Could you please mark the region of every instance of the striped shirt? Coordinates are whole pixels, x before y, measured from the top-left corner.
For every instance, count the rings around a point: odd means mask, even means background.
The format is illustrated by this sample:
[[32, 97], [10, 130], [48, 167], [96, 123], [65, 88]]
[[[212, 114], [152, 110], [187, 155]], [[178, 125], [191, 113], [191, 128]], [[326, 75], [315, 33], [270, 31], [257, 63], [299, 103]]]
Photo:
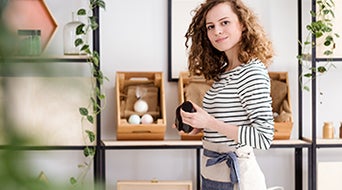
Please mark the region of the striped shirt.
[[242, 64], [230, 71], [225, 72], [220, 76], [219, 81], [215, 82], [205, 95], [203, 101], [203, 108], [211, 115], [217, 119], [230, 124], [236, 125], [239, 127], [238, 138], [238, 142], [228, 138], [224, 135], [210, 129], [204, 129], [204, 134], [203, 139], [210, 142], [221, 143], [238, 147], [247, 145], [259, 149], [268, 149], [272, 143], [274, 131], [274, 123], [272, 111], [272, 100], [270, 96], [270, 80], [267, 69], [261, 61], [257, 60], [253, 60], [246, 64]]

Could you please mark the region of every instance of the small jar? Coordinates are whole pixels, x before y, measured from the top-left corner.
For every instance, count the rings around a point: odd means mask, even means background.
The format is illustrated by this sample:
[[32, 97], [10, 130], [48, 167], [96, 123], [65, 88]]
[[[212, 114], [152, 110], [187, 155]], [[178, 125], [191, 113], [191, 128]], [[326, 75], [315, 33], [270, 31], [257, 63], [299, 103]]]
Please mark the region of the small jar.
[[78, 34], [76, 33], [77, 27], [81, 25], [83, 23], [79, 21], [78, 21], [77, 17], [73, 11], [72, 13], [72, 21], [65, 24], [63, 30], [63, 43], [64, 55], [77, 55], [81, 54], [81, 46], [77, 46], [76, 48], [75, 42], [77, 39], [81, 39], [84, 41], [85, 39], [84, 34]]
[[323, 139], [333, 139], [334, 137], [334, 130], [333, 123], [331, 122], [324, 122], [323, 131]]
[[41, 54], [41, 31], [39, 30], [18, 30], [17, 32], [20, 39], [20, 41], [18, 55], [27, 56], [36, 56]]

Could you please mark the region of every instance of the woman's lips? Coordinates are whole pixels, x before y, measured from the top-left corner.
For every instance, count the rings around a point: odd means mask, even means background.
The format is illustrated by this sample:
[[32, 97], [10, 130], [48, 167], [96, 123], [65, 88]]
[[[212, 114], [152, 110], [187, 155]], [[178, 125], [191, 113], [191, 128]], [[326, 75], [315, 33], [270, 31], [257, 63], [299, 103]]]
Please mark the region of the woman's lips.
[[223, 41], [229, 37], [222, 37], [224, 38], [219, 38], [214, 41], [217, 43], [219, 43]]

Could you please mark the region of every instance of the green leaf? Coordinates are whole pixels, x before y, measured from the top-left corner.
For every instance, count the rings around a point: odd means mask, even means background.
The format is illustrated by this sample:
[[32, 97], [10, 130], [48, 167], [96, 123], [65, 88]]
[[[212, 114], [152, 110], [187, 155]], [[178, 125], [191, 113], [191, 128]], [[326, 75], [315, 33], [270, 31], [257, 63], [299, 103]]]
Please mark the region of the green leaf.
[[96, 155], [95, 154], [95, 148], [93, 147], [85, 147], [83, 153], [85, 157], [92, 156]]
[[316, 15], [317, 14], [313, 11], [310, 11], [310, 13], [314, 18]]
[[316, 38], [319, 38], [324, 35], [323, 34], [321, 31], [317, 31], [315, 34]]
[[106, 6], [104, 1], [102, 0], [91, 0], [90, 3], [91, 3], [91, 7], [93, 7], [97, 6], [102, 8], [105, 9], [105, 5]]
[[327, 55], [328, 56], [333, 54], [333, 52], [329, 50], [325, 50], [327, 51], [324, 51], [324, 55]]
[[88, 121], [93, 124], [94, 123], [94, 119], [93, 116], [89, 115], [88, 114], [87, 119]]
[[95, 140], [95, 136], [94, 132], [90, 131], [91, 130], [86, 130], [86, 132], [89, 138], [90, 142], [94, 142]]
[[308, 31], [312, 31], [313, 29], [311, 25], [307, 25], [306, 28]]
[[87, 114], [89, 113], [87, 108], [82, 107], [78, 109], [80, 110], [79, 111], [81, 115], [85, 116], [89, 115]]
[[78, 25], [76, 28], [76, 35], [78, 35], [85, 34], [85, 29], [84, 31], [85, 24], [81, 23], [83, 24]]
[[86, 15], [86, 10], [82, 8], [83, 9], [79, 9], [77, 13], [77, 15], [83, 16], [81, 15]]
[[89, 48], [84, 49], [86, 50], [82, 50], [89, 55], [91, 54], [91, 52]]
[[304, 45], [310, 45], [312, 43], [310, 41], [306, 41], [305, 40]]
[[89, 49], [89, 45], [85, 44], [87, 45], [83, 45], [81, 49], [83, 51], [87, 51], [85, 50]]
[[92, 57], [92, 63], [96, 66], [100, 65], [99, 64], [99, 61], [97, 57]]
[[323, 66], [319, 66], [317, 69], [317, 70], [319, 73], [323, 73], [327, 71], [327, 69]]
[[99, 26], [96, 20], [96, 17], [90, 16], [92, 17], [89, 17], [90, 22], [90, 26], [92, 30], [96, 30]]
[[328, 15], [330, 12], [330, 10], [323, 10], [323, 14], [326, 15]]
[[330, 46], [331, 45], [331, 41], [325, 41], [324, 44], [324, 46]]
[[304, 73], [304, 77], [310, 78], [311, 76], [312, 78], [312, 74], [310, 73], [306, 73], [305, 75]]
[[78, 46], [83, 44], [83, 40], [81, 38], [77, 38], [74, 43], [75, 47], [79, 47]]
[[99, 97], [99, 99], [103, 100], [104, 98], [105, 100], [105, 95], [103, 94], [102, 93]]
[[72, 185], [75, 185], [77, 182], [76, 178], [72, 177], [69, 179], [69, 180]]
[[305, 89], [303, 90], [310, 91], [310, 88], [307, 86], [302, 87]]
[[98, 6], [104, 9], [106, 8], [106, 5], [104, 1], [102, 0], [98, 0], [97, 2], [97, 6]]
[[92, 97], [90, 99], [92, 103], [92, 104], [96, 104], [96, 100]]

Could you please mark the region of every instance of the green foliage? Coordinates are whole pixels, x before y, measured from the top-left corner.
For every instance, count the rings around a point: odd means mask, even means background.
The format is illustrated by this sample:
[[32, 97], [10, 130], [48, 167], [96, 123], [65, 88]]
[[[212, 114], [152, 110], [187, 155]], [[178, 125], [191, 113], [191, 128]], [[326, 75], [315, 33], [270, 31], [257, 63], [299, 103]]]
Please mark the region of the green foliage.
[[[312, 77], [324, 74], [332, 67], [335, 67], [331, 61], [331, 58], [333, 55], [336, 44], [335, 39], [340, 37], [338, 33], [334, 33], [333, 28], [333, 20], [335, 17], [334, 11], [335, 5], [334, 0], [317, 0], [317, 12], [310, 11], [311, 16], [315, 18], [315, 21], [313, 21], [305, 27], [307, 28], [308, 34], [306, 37], [304, 42], [299, 42], [302, 48], [302, 54], [296, 57], [306, 70], [306, 74], [305, 72], [301, 77], [303, 77], [310, 80], [306, 81], [309, 82]], [[324, 50], [323, 54], [328, 57], [328, 61], [324, 66], [320, 66], [316, 68], [311, 66], [311, 49], [319, 46], [322, 47], [323, 45]], [[322, 43], [318, 44], [311, 41], [311, 37], [315, 37], [317, 41], [322, 39]], [[309, 87], [304, 82], [303, 87], [305, 90], [309, 90]]]
[[90, 142], [94, 142], [95, 140], [95, 133], [89, 130], [86, 130], [87, 136], [88, 134], [89, 140]]
[[[98, 100], [105, 100], [105, 94], [103, 94], [97, 84], [102, 85], [104, 80], [107, 79], [99, 69], [99, 53], [94, 50], [92, 50], [88, 43], [81, 38], [77, 38], [74, 43], [76, 47], [81, 47], [81, 52], [87, 55], [87, 59], [89, 64], [91, 68], [92, 75], [95, 80], [92, 85], [93, 89], [92, 95], [89, 100], [89, 105], [86, 107], [80, 107], [79, 110], [81, 117], [82, 128], [83, 128], [86, 136], [85, 139], [85, 144], [88, 141], [93, 144], [94, 144], [96, 140], [96, 136], [95, 132], [91, 130], [85, 129], [84, 124], [87, 122], [93, 125], [96, 117], [101, 111], [103, 109]], [[97, 7], [105, 9], [105, 2], [102, 0], [90, 0], [89, 9], [90, 7], [90, 12], [83, 8], [81, 8], [77, 11], [77, 15], [82, 16], [87, 16], [88, 24], [81, 24], [77, 27], [75, 31], [77, 35], [83, 35], [87, 36], [91, 31], [98, 29], [99, 26], [97, 22], [97, 18], [93, 16], [93, 10]], [[90, 167], [96, 152], [96, 145], [89, 146], [87, 145], [83, 150], [83, 154], [87, 159], [83, 164], [78, 166], [84, 170], [77, 178], [73, 177], [70, 178], [70, 183], [74, 186], [80, 186], [83, 182], [84, 178]]]

